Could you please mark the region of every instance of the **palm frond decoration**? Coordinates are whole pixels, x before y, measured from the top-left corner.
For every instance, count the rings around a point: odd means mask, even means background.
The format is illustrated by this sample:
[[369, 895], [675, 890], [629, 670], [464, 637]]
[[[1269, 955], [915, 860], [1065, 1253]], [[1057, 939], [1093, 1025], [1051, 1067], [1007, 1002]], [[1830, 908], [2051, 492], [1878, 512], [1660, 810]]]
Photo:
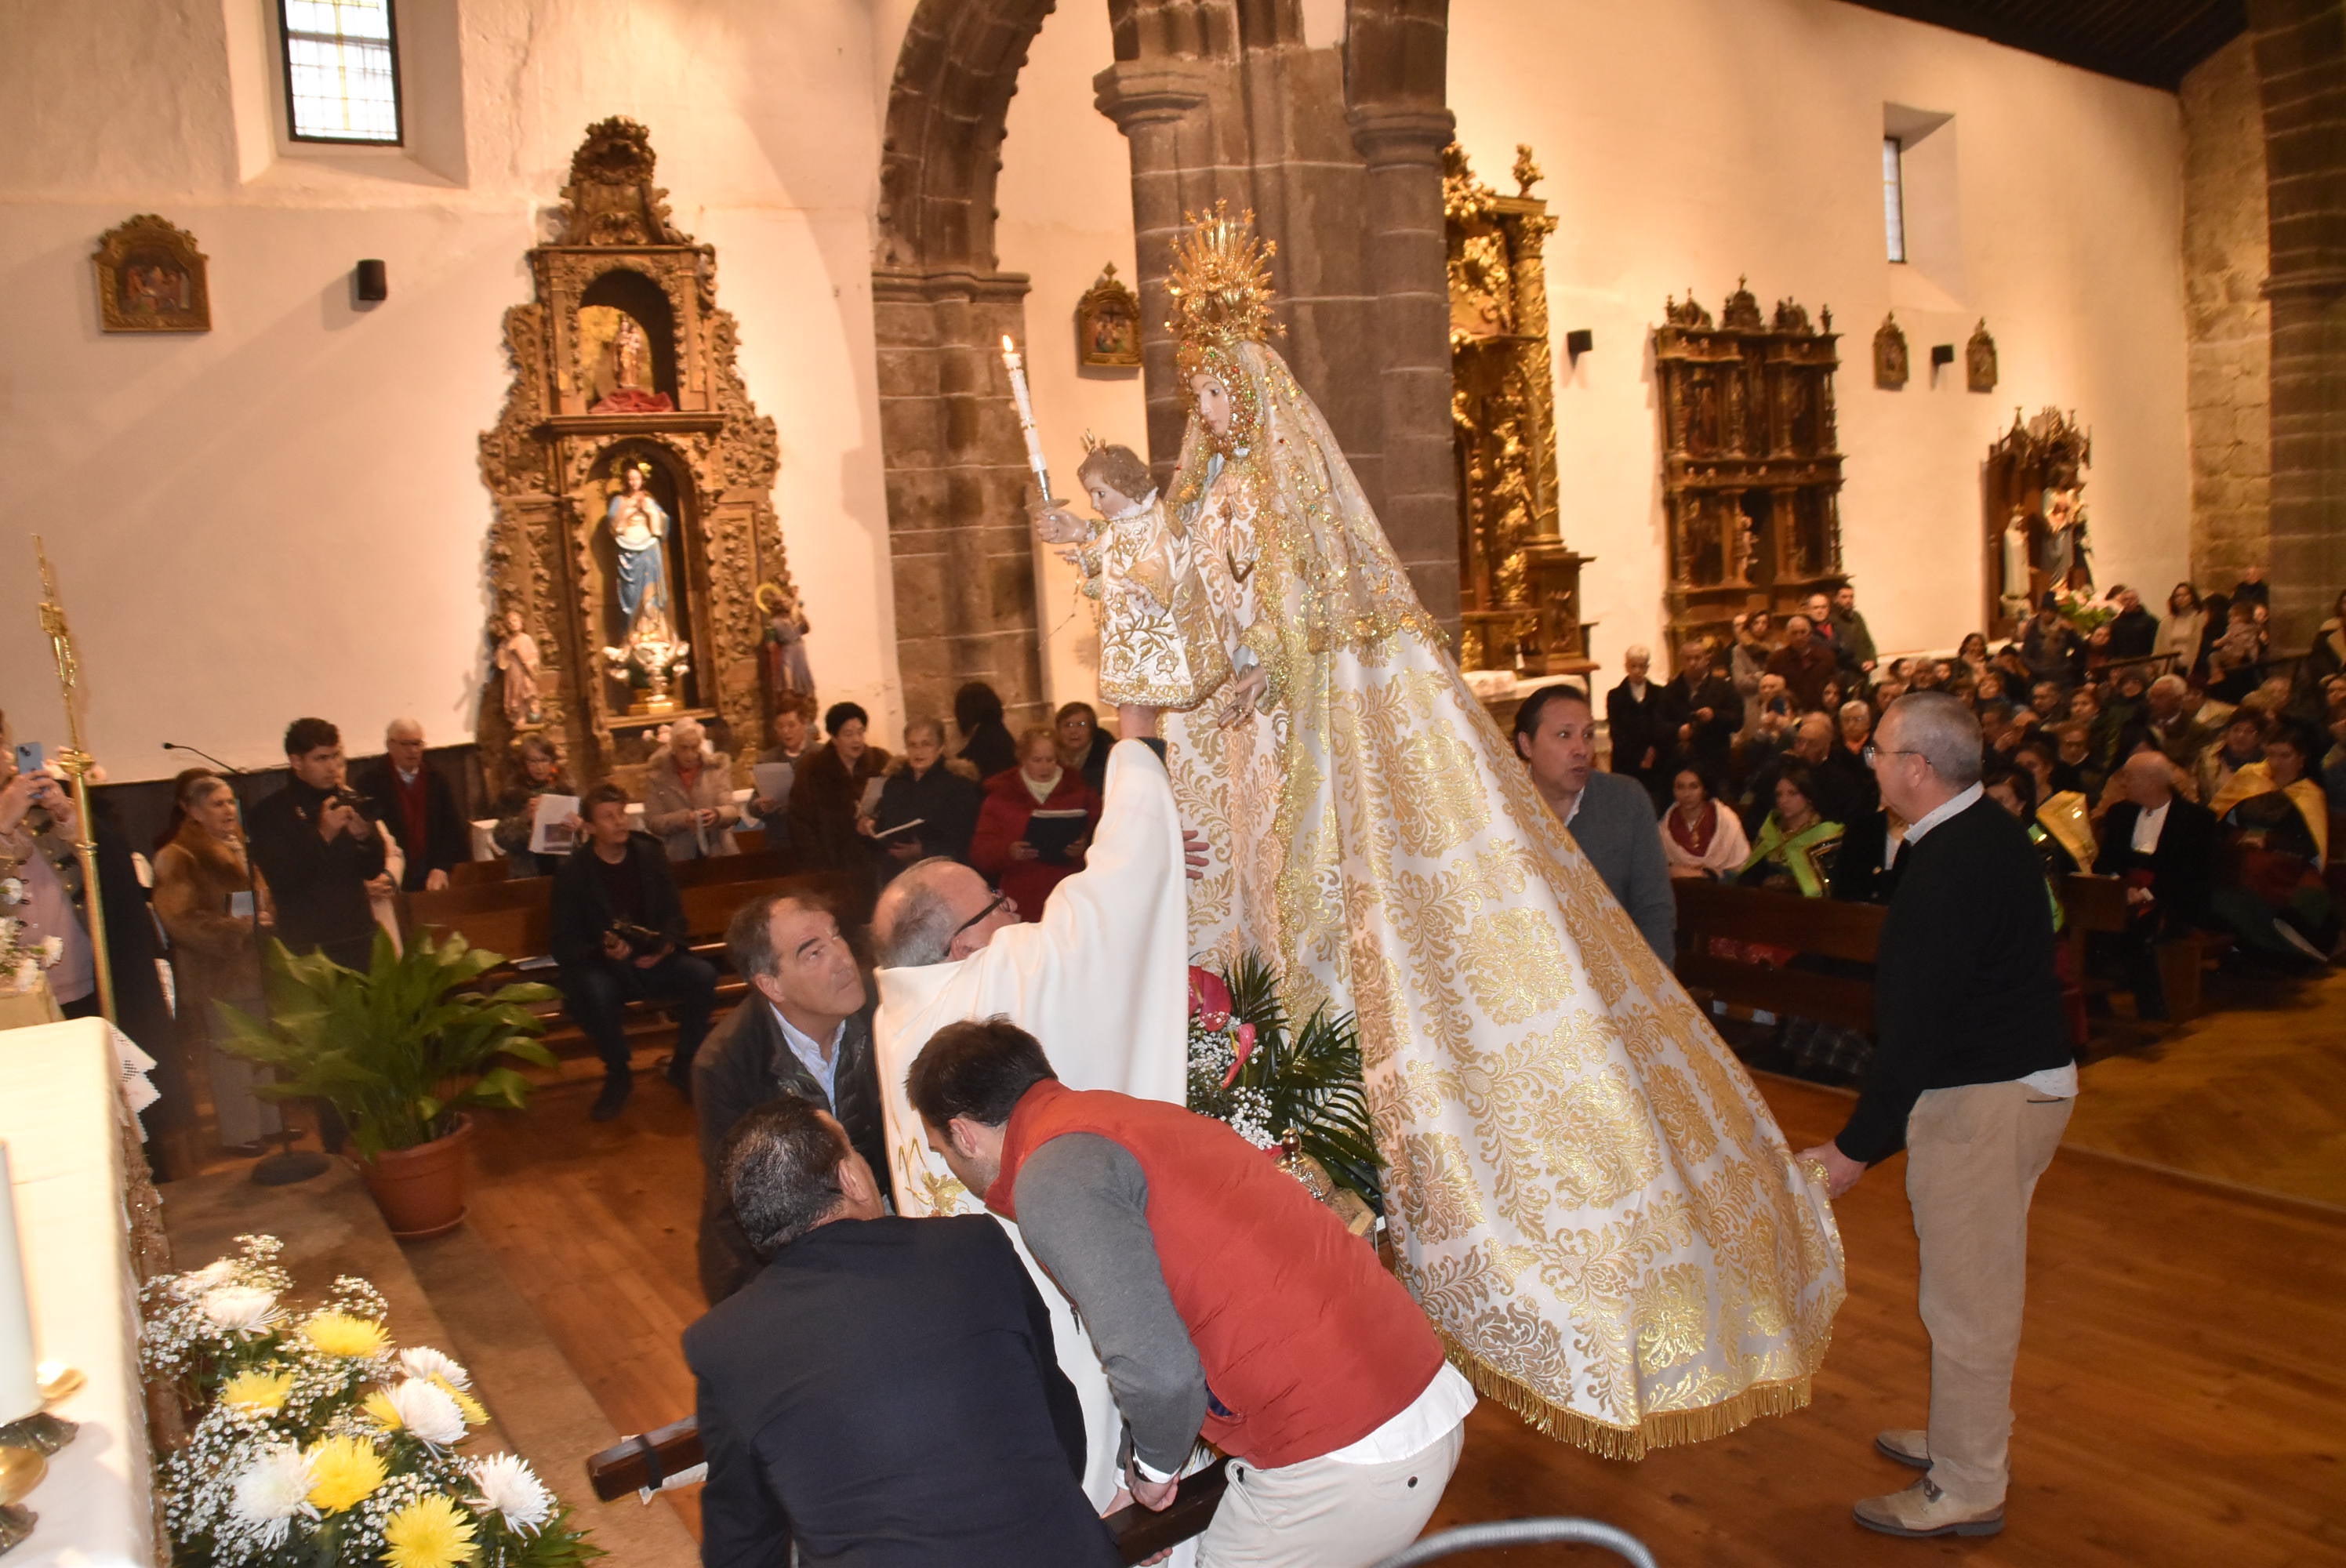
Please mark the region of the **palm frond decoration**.
[[1254, 1048], [1239, 1070], [1237, 1085], [1259, 1092], [1272, 1134], [1295, 1133], [1301, 1153], [1317, 1159], [1341, 1185], [1353, 1188], [1382, 1214], [1382, 1164], [1365, 1095], [1357, 1021], [1352, 1013], [1331, 1013], [1324, 1003], [1297, 1030], [1291, 1027], [1272, 970], [1252, 952], [1241, 956], [1222, 977], [1230, 993], [1232, 1019], [1254, 1028]]

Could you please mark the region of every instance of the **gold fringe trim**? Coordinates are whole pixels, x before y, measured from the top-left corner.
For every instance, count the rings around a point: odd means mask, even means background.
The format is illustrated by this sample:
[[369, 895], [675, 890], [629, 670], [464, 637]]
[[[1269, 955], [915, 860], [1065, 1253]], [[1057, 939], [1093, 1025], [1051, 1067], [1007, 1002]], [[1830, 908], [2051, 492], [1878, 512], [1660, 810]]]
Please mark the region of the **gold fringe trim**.
[[1688, 1444], [1728, 1435], [1763, 1417], [1790, 1414], [1810, 1404], [1811, 1396], [1810, 1378], [1753, 1385], [1723, 1402], [1693, 1410], [1652, 1413], [1635, 1427], [1614, 1426], [1559, 1406], [1506, 1374], [1489, 1367], [1438, 1328], [1435, 1331], [1450, 1359], [1483, 1395], [1496, 1400], [1542, 1434], [1609, 1459], [1637, 1461], [1654, 1449]]

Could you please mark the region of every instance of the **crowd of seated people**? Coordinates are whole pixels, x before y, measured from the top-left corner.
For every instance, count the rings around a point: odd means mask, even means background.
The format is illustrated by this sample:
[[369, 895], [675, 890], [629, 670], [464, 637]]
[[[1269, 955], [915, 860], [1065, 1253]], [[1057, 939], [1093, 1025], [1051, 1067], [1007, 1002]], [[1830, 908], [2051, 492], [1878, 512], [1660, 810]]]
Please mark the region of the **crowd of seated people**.
[[[2269, 588], [2253, 568], [2226, 595], [2178, 584], [2160, 616], [2134, 589], [2117, 586], [2082, 613], [2049, 597], [2009, 643], [1970, 634], [1952, 657], [1882, 659], [1846, 585], [1780, 623], [1764, 612], [1737, 617], [1728, 647], [1698, 640], [1682, 648], [1676, 679], [1653, 685], [1637, 649], [1607, 708], [1630, 721], [1627, 751], [1616, 728], [1611, 767], [1652, 789], [1669, 872], [1825, 898], [1886, 902], [1904, 827], [1882, 809], [1866, 754], [1881, 712], [1906, 690], [1943, 688], [1976, 712], [1988, 754], [1984, 787], [2031, 828], [2055, 899], [2063, 876], [2081, 871], [2128, 880], [2129, 926], [2109, 953], [2144, 1018], [2167, 1016], [2155, 960], [2157, 946], [2205, 931], [2229, 937], [2246, 963], [2310, 973], [2339, 953], [2340, 913], [2329, 860], [2331, 812], [2346, 809], [2346, 593], [2340, 596], [2302, 659], [2278, 659], [2268, 629]], [[2081, 1021], [2079, 976], [2064, 974]]]

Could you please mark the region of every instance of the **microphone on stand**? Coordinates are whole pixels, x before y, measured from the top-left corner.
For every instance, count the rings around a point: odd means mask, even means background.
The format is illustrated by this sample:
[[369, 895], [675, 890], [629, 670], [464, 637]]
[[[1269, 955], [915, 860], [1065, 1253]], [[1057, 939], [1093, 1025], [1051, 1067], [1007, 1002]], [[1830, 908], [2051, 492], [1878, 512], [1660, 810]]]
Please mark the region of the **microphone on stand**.
[[186, 751], [200, 758], [229, 774], [241, 776], [250, 770], [225, 762], [197, 748], [178, 743], [166, 741], [161, 743], [162, 748], [168, 750]]

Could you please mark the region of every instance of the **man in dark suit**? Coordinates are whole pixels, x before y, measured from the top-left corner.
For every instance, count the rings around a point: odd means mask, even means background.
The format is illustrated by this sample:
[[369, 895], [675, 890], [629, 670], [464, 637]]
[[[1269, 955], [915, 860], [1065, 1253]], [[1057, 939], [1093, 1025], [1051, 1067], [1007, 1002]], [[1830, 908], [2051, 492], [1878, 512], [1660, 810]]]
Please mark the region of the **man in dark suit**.
[[681, 901], [661, 841], [631, 830], [627, 791], [607, 782], [589, 791], [583, 801], [586, 838], [553, 880], [551, 893], [551, 953], [557, 962], [566, 1012], [595, 1044], [606, 1067], [606, 1084], [590, 1111], [590, 1119], [603, 1122], [619, 1115], [632, 1092], [631, 1054], [625, 1030], [624, 1008], [630, 1001], [657, 1000], [671, 1004], [678, 1029], [668, 1077], [676, 1088], [689, 1093], [691, 1065], [714, 1011], [717, 974], [713, 965], [689, 952]]
[[721, 1158], [730, 1131], [755, 1108], [782, 1095], [792, 1095], [829, 1113], [842, 1125], [857, 1153], [886, 1181], [885, 1142], [866, 987], [853, 954], [830, 910], [808, 896], [782, 892], [754, 899], [735, 912], [726, 937], [736, 971], [749, 983], [752, 993], [716, 1030], [695, 1059], [693, 1095], [704, 1167], [704, 1194], [698, 1248], [700, 1279], [711, 1305], [732, 1294], [756, 1273], [757, 1260], [729, 1205]]
[[425, 759], [424, 731], [419, 719], [395, 718], [385, 729], [385, 757], [366, 768], [357, 778], [355, 788], [396, 837], [406, 858], [402, 887], [408, 891], [439, 891], [447, 888], [454, 865], [471, 858], [470, 830], [458, 807], [453, 788]]
[[2175, 793], [2171, 764], [2157, 750], [2140, 750], [2127, 759], [2120, 775], [2124, 799], [2111, 807], [2105, 820], [2095, 871], [2127, 880], [2128, 922], [2119, 938], [2119, 950], [2140, 1018], [2157, 1022], [2168, 1016], [2156, 947], [2211, 923], [2209, 905], [2219, 842], [2216, 820], [2208, 809]]
[[1633, 646], [1624, 651], [1625, 678], [1607, 694], [1606, 705], [1607, 728], [1611, 747], [1609, 771], [1634, 780], [1653, 799], [1667, 787], [1659, 777], [1670, 753], [1672, 729], [1664, 718], [1662, 689], [1649, 680], [1651, 656], [1647, 647]]
[[1902, 1145], [1908, 1150], [1907, 1189], [1921, 1251], [1920, 1312], [1933, 1343], [1928, 1428], [1880, 1433], [1875, 1445], [1884, 1456], [1928, 1472], [1908, 1489], [1857, 1503], [1854, 1517], [1864, 1527], [1898, 1536], [1984, 1535], [2000, 1532], [2009, 1476], [2010, 1393], [2023, 1318], [2027, 1207], [2067, 1123], [2077, 1082], [2055, 965], [2052, 917], [2041, 860], [2019, 822], [1982, 790], [1982, 741], [1975, 718], [1952, 696], [1927, 691], [1903, 696], [1886, 711], [1872, 760], [1885, 805], [1911, 823], [1877, 952], [1877, 1049], [1855, 1110], [1837, 1138], [1802, 1153], [1837, 1198]]
[[1000, 1224], [984, 1215], [912, 1220], [884, 1214], [878, 1182], [837, 1121], [804, 1099], [786, 1095], [750, 1113], [727, 1139], [722, 1167], [731, 1206], [766, 1267], [684, 1333], [684, 1351], [696, 1377], [698, 1422], [709, 1466], [700, 1501], [705, 1568], [784, 1568], [790, 1563], [840, 1568], [1112, 1568], [1120, 1556], [1076, 1481], [1085, 1460], [1083, 1419], [1076, 1393], [1056, 1365], [1048, 1313]]
[[1676, 677], [1663, 688], [1659, 716], [1668, 740], [1668, 766], [1673, 779], [1678, 769], [1693, 766], [1714, 792], [1724, 787], [1729, 775], [1733, 738], [1744, 725], [1745, 707], [1722, 663], [1716, 659], [1708, 643], [1698, 638], [1685, 643]]

